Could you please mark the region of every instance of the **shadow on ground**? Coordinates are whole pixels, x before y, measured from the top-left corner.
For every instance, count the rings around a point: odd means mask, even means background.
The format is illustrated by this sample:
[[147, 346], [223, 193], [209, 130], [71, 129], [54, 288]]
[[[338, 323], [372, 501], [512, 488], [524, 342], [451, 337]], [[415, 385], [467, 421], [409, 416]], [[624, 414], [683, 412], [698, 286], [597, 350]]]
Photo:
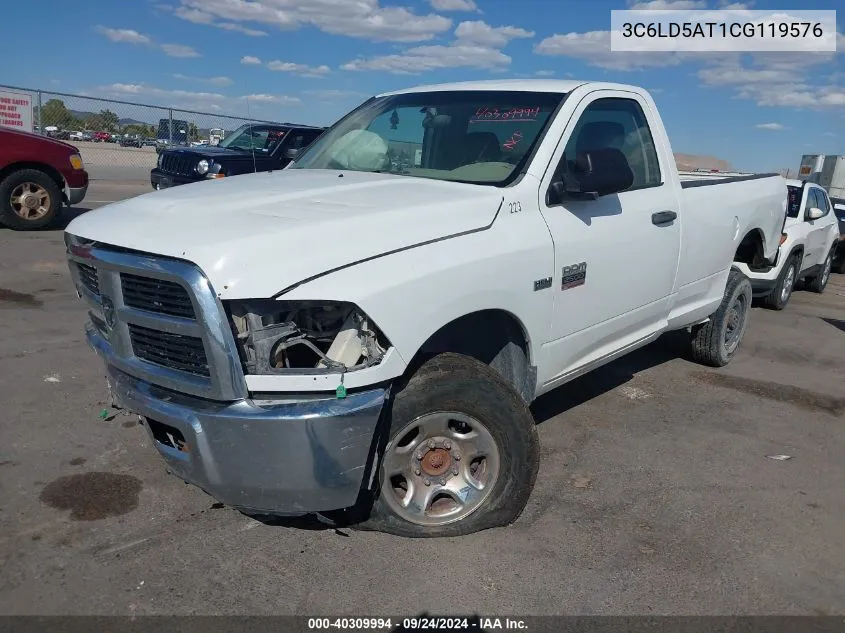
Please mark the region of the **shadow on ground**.
[[[47, 227], [40, 229], [29, 230], [23, 232], [35, 232], [48, 233], [58, 231], [64, 231], [71, 221], [92, 209], [85, 207], [74, 207], [70, 208], [64, 207], [59, 212], [58, 216], [54, 222]], [[0, 229], [12, 230], [4, 225], [0, 223]]]

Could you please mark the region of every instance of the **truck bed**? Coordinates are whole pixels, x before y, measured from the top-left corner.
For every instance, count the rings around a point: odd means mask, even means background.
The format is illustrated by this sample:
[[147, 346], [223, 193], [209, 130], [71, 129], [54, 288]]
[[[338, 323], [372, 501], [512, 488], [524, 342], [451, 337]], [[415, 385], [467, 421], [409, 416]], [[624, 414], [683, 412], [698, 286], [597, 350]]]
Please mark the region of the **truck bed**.
[[686, 188], [722, 184], [774, 177], [779, 177], [779, 174], [771, 173], [724, 172], [708, 172], [686, 171], [679, 171], [679, 176], [682, 188]]

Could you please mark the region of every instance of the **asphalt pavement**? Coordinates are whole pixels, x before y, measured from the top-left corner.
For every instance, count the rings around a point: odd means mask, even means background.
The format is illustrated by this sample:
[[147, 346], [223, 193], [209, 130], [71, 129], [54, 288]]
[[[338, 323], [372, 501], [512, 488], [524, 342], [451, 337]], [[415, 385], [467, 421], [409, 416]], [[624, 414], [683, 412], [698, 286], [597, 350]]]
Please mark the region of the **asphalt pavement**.
[[[0, 397], [5, 415], [0, 434], [0, 615], [295, 614], [618, 614], [845, 614], [845, 494], [845, 275], [834, 275], [824, 295], [799, 290], [783, 313], [756, 308], [737, 359], [725, 369], [705, 369], [689, 361], [684, 336], [676, 333], [541, 398], [533, 407], [542, 443], [542, 463], [536, 487], [523, 516], [513, 525], [455, 539], [415, 540], [299, 522], [268, 526], [218, 504], [202, 492], [171, 477], [133, 415], [100, 416], [107, 401], [103, 367], [83, 341], [84, 306], [76, 298], [64, 259], [61, 230], [22, 233], [0, 228]], [[88, 209], [150, 190], [148, 182], [93, 182], [82, 208]]]

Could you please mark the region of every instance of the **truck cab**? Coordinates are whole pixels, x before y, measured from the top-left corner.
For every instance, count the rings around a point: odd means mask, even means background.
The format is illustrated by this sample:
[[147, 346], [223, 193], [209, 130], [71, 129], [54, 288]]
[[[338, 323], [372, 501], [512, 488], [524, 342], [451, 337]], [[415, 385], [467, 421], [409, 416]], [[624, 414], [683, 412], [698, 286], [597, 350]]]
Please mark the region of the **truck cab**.
[[306, 126], [267, 124], [246, 124], [221, 140], [217, 137], [217, 144], [198, 144], [194, 146], [164, 149], [159, 154], [156, 167], [151, 170], [150, 179], [153, 189], [164, 189], [178, 185], [256, 172], [280, 170], [287, 166], [298, 154], [322, 133], [323, 128]]

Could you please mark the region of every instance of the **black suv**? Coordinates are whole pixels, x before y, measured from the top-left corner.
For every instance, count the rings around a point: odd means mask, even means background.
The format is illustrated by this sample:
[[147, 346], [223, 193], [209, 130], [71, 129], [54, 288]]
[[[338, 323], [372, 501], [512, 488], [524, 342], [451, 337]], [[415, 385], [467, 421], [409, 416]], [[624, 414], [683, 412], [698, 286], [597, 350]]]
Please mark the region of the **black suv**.
[[159, 154], [157, 166], [151, 170], [150, 178], [152, 187], [158, 189], [214, 178], [228, 177], [240, 174], [281, 169], [288, 165], [300, 152], [322, 134], [325, 128], [290, 124], [245, 124], [219, 142], [217, 146], [202, 146], [165, 149]]

